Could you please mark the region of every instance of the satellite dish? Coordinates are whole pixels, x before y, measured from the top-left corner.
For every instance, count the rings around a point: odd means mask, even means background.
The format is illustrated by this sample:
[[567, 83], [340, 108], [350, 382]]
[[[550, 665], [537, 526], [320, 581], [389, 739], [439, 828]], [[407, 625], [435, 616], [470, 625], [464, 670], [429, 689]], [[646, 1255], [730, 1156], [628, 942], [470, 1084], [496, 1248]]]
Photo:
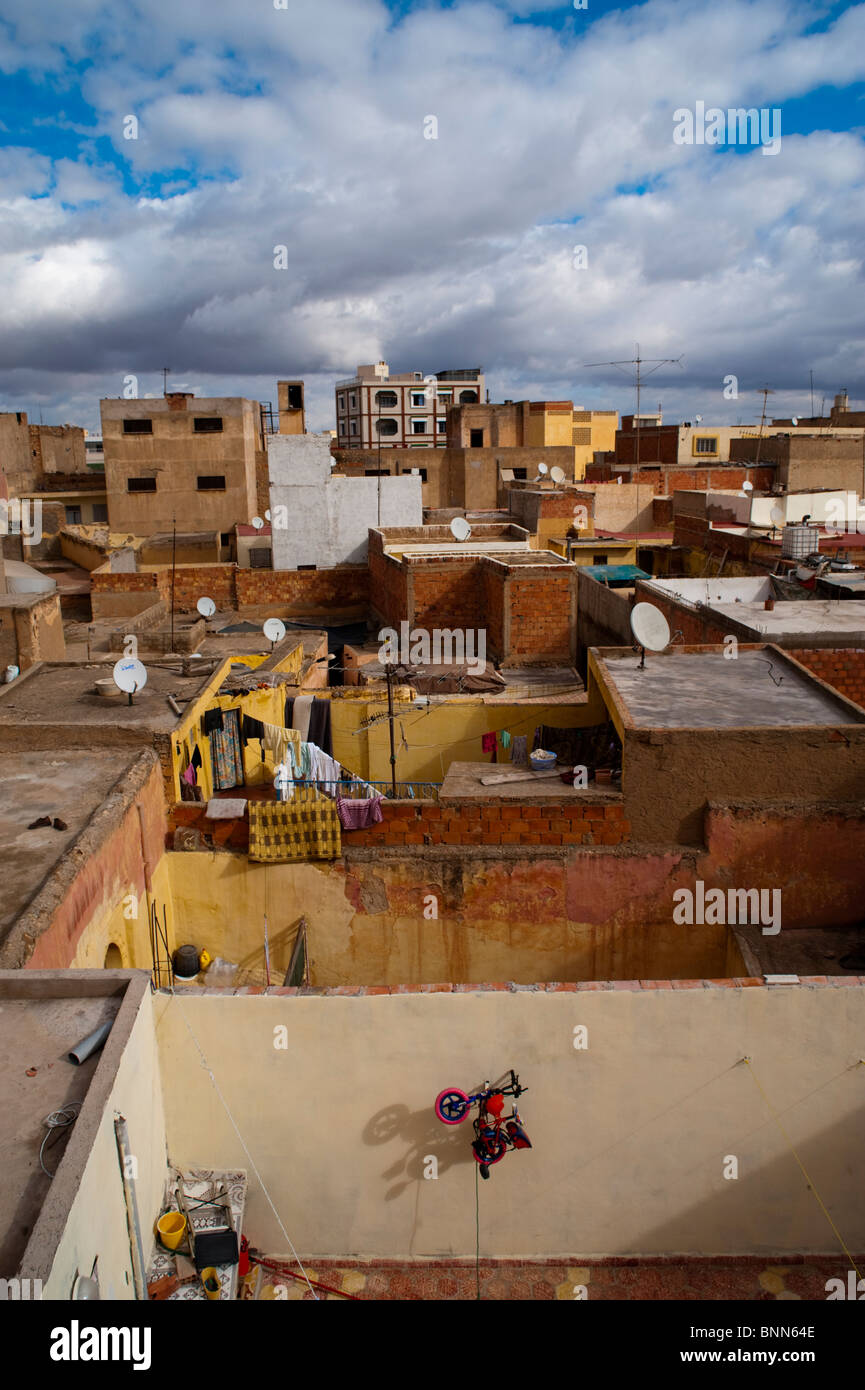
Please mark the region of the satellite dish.
[[255, 530], [262, 530], [264, 526], [264, 522], [262, 518], [258, 516], [254, 516], [252, 520], [251, 524]]
[[282, 640], [286, 632], [285, 624], [279, 618], [268, 618], [263, 625], [263, 631], [264, 635], [270, 642], [274, 644]]
[[742, 490], [745, 494], [750, 493], [753, 489], [753, 484], [749, 481], [746, 480], [742, 485]]
[[669, 625], [662, 612], [650, 603], [642, 602], [636, 604], [631, 613], [630, 622], [632, 633], [642, 652], [640, 670], [645, 666], [645, 650], [662, 652], [669, 646], [671, 638]]
[[695, 417], [696, 421], [698, 424], [702, 422], [702, 418], [704, 418], [700, 415], [696, 415]]
[[457, 541], [466, 541], [471, 535], [471, 528], [467, 521], [462, 517], [455, 517], [450, 524], [450, 530], [452, 534]]
[[770, 518], [773, 522], [780, 523], [785, 520], [785, 513], [783, 509], [777, 505], [771, 507]]
[[271, 512], [269, 509], [265, 511], [265, 517], [266, 521], [270, 522], [271, 520]]
[[145, 666], [137, 659], [123, 658], [114, 665], [112, 676], [116, 687], [130, 696], [130, 704], [132, 695], [143, 688], [147, 681], [147, 672]]
[[547, 463], [540, 462], [538, 465], [538, 472], [540, 476], [546, 476], [549, 470]]
[[551, 470], [550, 475], [553, 481], [558, 484], [564, 481], [566, 476], [564, 470], [558, 466], [554, 466]]
[[212, 617], [216, 610], [216, 605], [214, 599], [203, 595], [197, 602], [196, 607], [199, 614], [206, 618]]
[[792, 425], [797, 428], [799, 422], [798, 417], [794, 416], [791, 421]]

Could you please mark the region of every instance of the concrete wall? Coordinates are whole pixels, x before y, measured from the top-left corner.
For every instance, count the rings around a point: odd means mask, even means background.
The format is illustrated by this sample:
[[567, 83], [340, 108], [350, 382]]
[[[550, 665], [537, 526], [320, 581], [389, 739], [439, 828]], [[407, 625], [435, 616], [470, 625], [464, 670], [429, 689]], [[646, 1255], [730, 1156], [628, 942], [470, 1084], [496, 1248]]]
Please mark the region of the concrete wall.
[[[21, 1277], [43, 1278], [43, 1298], [68, 1302], [77, 1273], [89, 1275], [97, 1257], [101, 1300], [134, 1300], [135, 1296], [121, 1167], [114, 1127], [115, 1114], [125, 1117], [136, 1176], [133, 1183], [146, 1262], [154, 1246], [153, 1226], [162, 1208], [167, 1159], [162, 1087], [151, 997], [147, 980], [133, 977], [135, 986], [121, 1007], [55, 1179], [22, 1262]], [[107, 986], [111, 976], [101, 976]]]
[[0, 608], [0, 668], [13, 663], [23, 671], [40, 661], [64, 661], [66, 656], [59, 594], [45, 595], [17, 595], [18, 603], [4, 603]]
[[83, 428], [68, 425], [54, 426], [30, 425], [30, 438], [31, 454], [38, 473], [51, 474], [57, 473], [66, 474], [76, 473], [87, 474]]
[[[259, 439], [258, 405], [242, 398], [197, 398], [177, 393], [148, 400], [102, 400], [101, 407], [110, 526], [112, 531], [147, 536], [171, 530], [174, 517], [187, 531], [229, 532], [237, 522], [249, 522], [257, 510], [255, 455]], [[219, 433], [195, 433], [194, 416], [222, 416], [223, 430]], [[153, 426], [153, 434], [124, 434], [122, 421], [127, 418], [150, 418]], [[155, 477], [156, 492], [131, 493], [126, 489], [129, 477]], [[225, 490], [198, 491], [198, 475], [224, 475]]]
[[611, 588], [578, 569], [577, 618], [578, 653], [579, 668], [584, 678], [586, 673], [586, 651], [593, 646], [631, 646], [633, 639], [630, 627], [630, 616], [634, 599], [633, 590], [623, 591]]
[[[155, 1004], [164, 1081], [168, 1145], [176, 1164], [226, 1168], [246, 1165], [236, 1135], [206, 1078], [183, 1015], [203, 1049], [297, 1250], [308, 1255], [378, 1257], [475, 1256], [476, 1178], [468, 1125], [443, 1127], [432, 1111], [436, 1094], [449, 1084], [467, 1089], [514, 1066], [529, 1089], [519, 1106], [534, 1148], [508, 1155], [480, 1191], [480, 1254], [489, 1256], [692, 1254], [835, 1251], [835, 1240], [756, 1084], [758, 1078], [851, 1249], [865, 1242], [860, 1170], [863, 1135], [857, 1061], [865, 1015], [865, 986], [846, 987], [639, 989], [458, 993], [449, 991], [350, 997], [159, 997]], [[254, 1178], [244, 1227], [253, 1244], [282, 1254], [285, 1242]], [[724, 1181], [724, 1156], [739, 1157], [739, 1181]], [[438, 1159], [438, 1180], [423, 1180], [427, 1154]], [[588, 1049], [574, 1050], [575, 1026], [587, 1028]]]
[[422, 485], [419, 477], [379, 478], [351, 478], [332, 476], [329, 440], [318, 436], [276, 436], [268, 440], [268, 458], [274, 570], [296, 569], [299, 565], [315, 565], [321, 568], [366, 562], [368, 529], [377, 525], [414, 526], [422, 525]]

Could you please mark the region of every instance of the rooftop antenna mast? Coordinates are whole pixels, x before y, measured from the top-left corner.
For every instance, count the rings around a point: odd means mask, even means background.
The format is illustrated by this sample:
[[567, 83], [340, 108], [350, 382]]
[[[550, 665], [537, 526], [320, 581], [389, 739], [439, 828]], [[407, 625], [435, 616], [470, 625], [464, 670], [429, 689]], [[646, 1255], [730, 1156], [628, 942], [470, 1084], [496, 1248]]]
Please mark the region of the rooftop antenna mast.
[[813, 378], [813, 369], [809, 369], [810, 387], [810, 404], [811, 416], [813, 419], [814, 411], [814, 401]]
[[163, 379], [163, 396], [167, 396], [167, 376], [171, 369], [170, 367], [162, 367]]
[[[625, 360], [583, 364], [584, 368], [594, 368], [611, 365], [622, 371], [627, 367], [633, 367], [636, 398], [636, 409], [634, 418], [635, 428], [635, 453], [634, 466], [638, 474], [640, 463], [640, 412], [641, 392], [643, 380], [664, 365], [681, 365], [682, 361], [681, 355], [678, 359], [645, 359], [641, 357], [639, 343], [635, 343], [635, 358]], [[640, 519], [640, 497], [638, 489], [635, 525], [635, 545], [637, 544]], [[648, 371], [642, 371], [648, 362], [653, 364]], [[639, 490], [639, 477], [636, 484]], [[632, 375], [626, 371], [625, 375]]]
[[763, 395], [763, 402], [757, 448], [755, 467], [759, 465], [761, 448], [766, 416], [768, 394], [774, 394], [774, 390], [766, 386], [758, 393]]

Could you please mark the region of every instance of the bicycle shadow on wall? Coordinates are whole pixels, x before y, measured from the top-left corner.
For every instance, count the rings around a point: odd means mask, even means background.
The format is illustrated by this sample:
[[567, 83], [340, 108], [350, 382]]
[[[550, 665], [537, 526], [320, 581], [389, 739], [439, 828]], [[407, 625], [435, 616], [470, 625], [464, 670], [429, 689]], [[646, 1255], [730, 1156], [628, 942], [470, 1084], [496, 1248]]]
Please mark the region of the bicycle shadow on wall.
[[429, 1157], [435, 1158], [439, 1177], [453, 1167], [474, 1162], [471, 1146], [473, 1135], [471, 1124], [449, 1127], [444, 1126], [435, 1114], [433, 1099], [423, 1109], [413, 1110], [403, 1103], [387, 1106], [373, 1115], [364, 1128], [362, 1135], [364, 1145], [377, 1147], [400, 1141], [404, 1154], [382, 1172], [383, 1180], [394, 1183], [385, 1194], [384, 1201], [395, 1200], [410, 1186], [423, 1180], [429, 1169]]

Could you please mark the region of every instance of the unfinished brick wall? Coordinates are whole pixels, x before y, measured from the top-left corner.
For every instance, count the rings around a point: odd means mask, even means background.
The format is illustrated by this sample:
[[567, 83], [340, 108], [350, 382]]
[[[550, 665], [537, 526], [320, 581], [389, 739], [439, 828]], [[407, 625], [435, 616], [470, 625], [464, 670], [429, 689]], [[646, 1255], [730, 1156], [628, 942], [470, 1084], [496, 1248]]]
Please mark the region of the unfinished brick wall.
[[469, 557], [465, 560], [450, 558], [443, 564], [424, 560], [412, 561], [411, 568], [414, 604], [411, 618], [416, 625], [427, 630], [459, 628], [465, 630], [485, 627], [487, 615], [485, 609], [483, 585], [480, 576], [480, 563], [476, 557]]
[[369, 601], [370, 573], [368, 567], [359, 565], [319, 571], [279, 571], [238, 569], [235, 578], [238, 608], [280, 604], [315, 607], [334, 605], [344, 607], [364, 607]]
[[380, 535], [370, 532], [368, 560], [369, 566], [369, 599], [371, 606], [384, 625], [398, 629], [399, 623], [409, 619], [409, 576], [401, 562], [383, 553]]
[[[175, 610], [194, 610], [199, 599], [205, 596], [212, 598], [218, 609], [233, 609], [237, 607], [237, 598], [235, 582], [236, 565], [185, 565], [176, 567], [174, 580]], [[172, 586], [170, 570], [168, 573], [168, 593], [170, 598]]]
[[685, 646], [697, 646], [721, 644], [730, 631], [730, 625], [704, 611], [694, 611], [684, 606], [671, 597], [659, 594], [655, 589], [647, 590], [642, 582], [638, 580], [635, 596], [635, 602], [649, 602], [661, 611], [667, 619], [671, 633], [682, 632], [681, 644]]
[[[662, 467], [631, 469], [624, 474], [624, 481], [649, 486], [654, 495], [670, 495], [677, 489], [689, 490], [740, 489], [746, 479], [751, 481], [756, 492], [772, 490], [776, 474], [775, 466], [751, 468], [729, 466], [710, 468]], [[617, 467], [621, 472], [621, 466], [608, 462], [589, 465], [586, 470], [586, 482], [602, 482], [614, 479]]]
[[571, 621], [571, 595], [575, 577], [570, 567], [512, 568], [505, 590], [508, 604], [509, 634], [507, 658], [511, 660], [571, 660], [574, 636]]
[[799, 649], [791, 650], [789, 654], [804, 665], [816, 676], [834, 688], [842, 695], [865, 708], [865, 648], [817, 650]]

